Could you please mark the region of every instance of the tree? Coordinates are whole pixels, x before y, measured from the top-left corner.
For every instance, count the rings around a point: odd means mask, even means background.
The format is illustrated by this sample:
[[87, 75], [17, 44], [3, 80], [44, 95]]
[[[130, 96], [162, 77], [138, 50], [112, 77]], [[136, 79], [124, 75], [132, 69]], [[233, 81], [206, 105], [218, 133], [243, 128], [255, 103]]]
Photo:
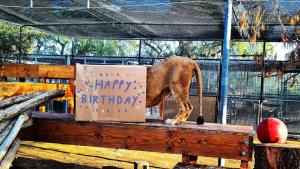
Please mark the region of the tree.
[[196, 59], [201, 57], [210, 58], [219, 58], [221, 54], [221, 42], [219, 41], [159, 41], [145, 40], [143, 44], [144, 44], [143, 51], [143, 55], [145, 55], [149, 57], [163, 57], [173, 55], [185, 56], [191, 58]]
[[[18, 54], [20, 50], [20, 47], [22, 47], [23, 54], [24, 53], [31, 51], [32, 49], [31, 43], [33, 38], [39, 35], [35, 33], [30, 31], [31, 30], [24, 30], [24, 33], [22, 37], [22, 41], [20, 38], [20, 29], [18, 25], [15, 25], [4, 22], [0, 22], [0, 47], [1, 45], [0, 52], [2, 54]], [[20, 46], [21, 42], [23, 44]]]
[[138, 54], [138, 48], [139, 42], [136, 40], [110, 40], [90, 39], [78, 39], [76, 42], [75, 46], [76, 52], [74, 52], [78, 55], [95, 56], [95, 55], [108, 56], [137, 56]]

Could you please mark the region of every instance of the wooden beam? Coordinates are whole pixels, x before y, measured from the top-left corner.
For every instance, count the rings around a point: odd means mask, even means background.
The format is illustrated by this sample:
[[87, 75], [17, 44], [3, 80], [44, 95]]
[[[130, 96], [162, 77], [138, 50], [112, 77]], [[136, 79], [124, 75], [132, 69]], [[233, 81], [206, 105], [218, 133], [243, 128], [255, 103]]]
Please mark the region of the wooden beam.
[[23, 94], [39, 92], [52, 90], [61, 89], [65, 89], [65, 96], [60, 98], [55, 99], [57, 100], [69, 100], [72, 104], [74, 99], [74, 95], [75, 87], [73, 85], [65, 84], [53, 84], [37, 83], [33, 83], [9, 82], [0, 82], [0, 99], [6, 98], [19, 95], [23, 95]]
[[71, 79], [75, 79], [75, 66], [57, 65], [36, 65], [16, 64], [1, 64], [2, 68], [0, 72], [1, 75], [2, 73], [2, 77], [10, 77], [29, 78], [56, 78]]
[[[56, 115], [56, 117], [50, 115], [41, 117], [38, 113], [33, 113], [34, 123], [32, 127], [23, 130], [20, 135], [22, 140], [27, 140], [67, 144], [88, 146], [92, 146], [123, 149], [149, 151], [200, 156], [219, 157], [249, 161], [252, 159], [252, 148], [248, 140], [253, 138], [253, 128], [249, 126], [240, 126], [206, 123], [203, 125], [189, 124], [185, 124], [177, 126], [172, 126], [164, 124], [154, 123], [128, 123], [106, 122], [77, 122], [63, 118], [64, 114]], [[56, 120], [58, 116], [60, 120]]]

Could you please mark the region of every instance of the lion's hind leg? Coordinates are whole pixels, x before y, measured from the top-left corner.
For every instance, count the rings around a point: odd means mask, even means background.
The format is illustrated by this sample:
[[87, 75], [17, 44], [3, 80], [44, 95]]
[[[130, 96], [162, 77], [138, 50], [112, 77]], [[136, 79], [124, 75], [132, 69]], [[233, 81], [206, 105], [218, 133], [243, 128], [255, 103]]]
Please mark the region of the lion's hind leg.
[[176, 103], [178, 108], [178, 112], [176, 116], [172, 119], [168, 119], [164, 122], [167, 124], [171, 124], [174, 125], [186, 122], [186, 121], [189, 117], [193, 109], [193, 107], [189, 101], [189, 97], [188, 90], [187, 91], [183, 90], [185, 91], [179, 90], [183, 88], [177, 88], [177, 91], [176, 89], [172, 89], [171, 91], [176, 100]]
[[187, 109], [187, 113], [186, 113], [184, 118], [181, 120], [184, 122], [186, 122], [188, 118], [189, 118], [192, 111], [193, 111], [193, 107], [189, 100], [187, 100], [187, 102], [186, 100], [184, 104], [186, 105]]

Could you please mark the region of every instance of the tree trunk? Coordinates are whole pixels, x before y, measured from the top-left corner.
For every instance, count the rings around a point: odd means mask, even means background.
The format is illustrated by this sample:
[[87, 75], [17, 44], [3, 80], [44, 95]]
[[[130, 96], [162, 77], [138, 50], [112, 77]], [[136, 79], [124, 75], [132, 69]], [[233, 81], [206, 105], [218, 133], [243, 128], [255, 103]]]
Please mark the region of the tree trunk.
[[0, 168], [3, 169], [8, 169], [10, 168], [12, 163], [15, 158], [16, 153], [20, 144], [20, 140], [19, 139], [15, 139], [11, 146], [10, 147], [8, 152], [3, 158], [0, 163]]
[[0, 137], [0, 146], [2, 144], [10, 132], [13, 127], [14, 124], [16, 120], [12, 120], [8, 126], [2, 131], [1, 130]]
[[21, 114], [23, 115], [19, 115], [18, 118], [14, 124], [11, 130], [2, 144], [1, 143], [0, 150], [0, 160], [2, 161], [3, 158], [7, 152], [10, 146], [13, 142], [18, 134], [21, 128], [25, 121], [28, 121], [29, 117], [27, 114]]
[[255, 164], [254, 169], [300, 169], [300, 146], [298, 145], [282, 144], [259, 144], [255, 145]]
[[6, 99], [0, 100], [0, 108], [8, 107], [9, 106], [20, 103], [33, 98], [45, 92], [36, 92], [38, 93], [27, 94], [11, 97]]
[[[12, 120], [11, 119], [0, 123], [0, 133], [2, 133], [3, 130], [10, 124]], [[1, 135], [2, 134], [0, 134], [0, 135]]]
[[39, 95], [36, 97], [26, 101], [19, 104], [16, 104], [3, 110], [0, 110], [0, 121], [4, 121], [9, 119], [24, 112], [41, 104], [42, 103], [57, 97], [60, 97], [64, 95], [65, 91], [61, 89], [56, 89], [58, 90], [52, 90]]

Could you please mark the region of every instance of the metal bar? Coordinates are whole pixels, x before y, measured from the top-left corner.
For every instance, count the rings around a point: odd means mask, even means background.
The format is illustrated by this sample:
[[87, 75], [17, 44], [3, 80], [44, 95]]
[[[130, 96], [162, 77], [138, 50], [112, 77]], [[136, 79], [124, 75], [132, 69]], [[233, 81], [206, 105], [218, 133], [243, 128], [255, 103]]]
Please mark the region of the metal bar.
[[220, 107], [219, 122], [223, 123], [221, 124], [226, 124], [227, 108], [227, 93], [228, 89], [229, 67], [229, 56], [230, 44], [231, 30], [232, 10], [232, 0], [227, 0], [226, 3], [225, 22], [224, 38], [223, 45], [223, 50], [222, 65], [221, 84]]
[[19, 31], [19, 44], [20, 42], [19, 47], [19, 58], [18, 62], [21, 63], [22, 52], [23, 44], [23, 26], [20, 26]]
[[141, 45], [142, 41], [143, 40], [139, 40], [139, 51], [138, 55], [139, 53], [138, 62], [140, 66], [141, 64], [141, 47], [142, 43]]
[[[218, 80], [218, 94], [216, 107], [216, 111], [217, 113], [215, 117], [215, 121], [217, 124], [219, 116], [220, 112], [220, 103], [221, 87], [221, 77], [219, 77]], [[220, 59], [219, 64], [219, 75], [223, 74], [222, 73], [222, 63]], [[222, 49], [221, 49], [222, 51], [221, 51], [223, 55], [223, 50], [224, 43], [222, 40]]]
[[32, 8], [33, 8], [33, 0], [29, 0], [29, 7]]
[[167, 25], [172, 26], [223, 26], [223, 23], [187, 23], [183, 24], [179, 23], [152, 23], [134, 22], [83, 22], [79, 23], [54, 23], [36, 24], [25, 24], [25, 26], [37, 26], [35, 27], [42, 26], [64, 26], [81, 25], [118, 25], [146, 25], [169, 26]]
[[[25, 24], [25, 26], [60, 26], [85, 25], [105, 25], [109, 24], [114, 25], [144, 25], [169, 26], [222, 26], [224, 25], [223, 22], [209, 23], [183, 23], [185, 24], [179, 23], [156, 23], [134, 22], [120, 22], [112, 21], [106, 22], [108, 21], [103, 21], [101, 22], [89, 22], [71, 23], [48, 23], [40, 24], [42, 23], [36, 24]], [[263, 25], [270, 26], [281, 26], [281, 25], [274, 23], [266, 23]], [[282, 24], [285, 26], [290, 26], [290, 24], [288, 23], [286, 24]], [[238, 25], [232, 24], [232, 25], [233, 27]], [[299, 23], [298, 25], [300, 25]]]
[[261, 91], [260, 94], [259, 107], [259, 111], [257, 117], [257, 125], [261, 122], [262, 118], [263, 107], [264, 97], [263, 98], [264, 90], [264, 77], [263, 75], [265, 71], [265, 65], [266, 49], [266, 43], [264, 40], [263, 47], [263, 55], [259, 57], [262, 57], [262, 61], [261, 74], [261, 83], [260, 87]]
[[[232, 13], [233, 0], [226, 0], [225, 19], [224, 39], [223, 44], [223, 50], [222, 65], [221, 84], [220, 106], [220, 113], [218, 114], [219, 118], [219, 122], [223, 123], [221, 124], [226, 124], [227, 112], [227, 98], [228, 90], [229, 66], [229, 59], [230, 45], [231, 33]], [[218, 165], [221, 166], [225, 166], [225, 160], [223, 159], [219, 159], [218, 161]]]
[[90, 0], [87, 0], [87, 7], [89, 10], [90, 6]]

